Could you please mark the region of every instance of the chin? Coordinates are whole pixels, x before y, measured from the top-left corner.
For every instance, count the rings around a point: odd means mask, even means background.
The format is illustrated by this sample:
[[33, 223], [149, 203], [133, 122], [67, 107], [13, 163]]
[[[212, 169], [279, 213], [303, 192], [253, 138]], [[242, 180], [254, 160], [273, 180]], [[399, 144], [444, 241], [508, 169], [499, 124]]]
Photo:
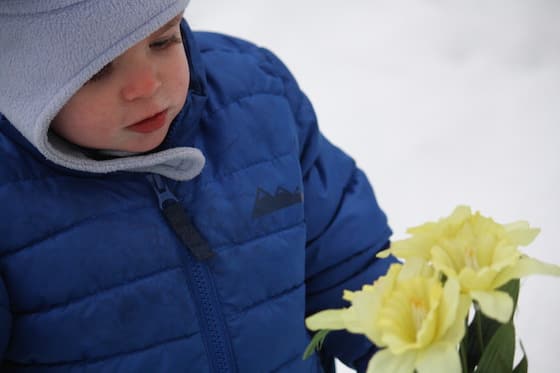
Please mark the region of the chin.
[[163, 143], [168, 131], [168, 127], [166, 127], [153, 133], [140, 135], [137, 139], [132, 140], [130, 144], [123, 150], [131, 152], [136, 152], [140, 153], [152, 151], [153, 150]]

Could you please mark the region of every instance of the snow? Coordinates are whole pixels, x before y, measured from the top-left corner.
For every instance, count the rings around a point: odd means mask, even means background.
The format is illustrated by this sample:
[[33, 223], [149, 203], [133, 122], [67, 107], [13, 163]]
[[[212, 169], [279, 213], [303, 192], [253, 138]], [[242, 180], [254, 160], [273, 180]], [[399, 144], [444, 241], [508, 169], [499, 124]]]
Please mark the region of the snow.
[[[185, 14], [193, 29], [223, 32], [247, 39], [272, 50], [284, 60], [314, 104], [323, 131], [330, 139], [352, 155], [372, 181], [380, 204], [388, 214], [396, 238], [402, 238], [406, 228], [450, 213], [455, 205], [465, 203], [503, 223], [524, 219], [543, 230], [536, 241], [524, 250], [528, 255], [560, 265], [560, 252], [554, 238], [560, 227], [560, 90], [560, 2], [553, 0], [354, 0], [350, 1], [310, 0], [259, 1], [193, 0]], [[535, 276], [523, 280], [516, 322], [517, 332], [528, 353], [530, 372], [555, 372], [560, 328], [555, 316], [560, 314], [560, 283], [558, 278]], [[338, 372], [351, 371], [339, 363]]]

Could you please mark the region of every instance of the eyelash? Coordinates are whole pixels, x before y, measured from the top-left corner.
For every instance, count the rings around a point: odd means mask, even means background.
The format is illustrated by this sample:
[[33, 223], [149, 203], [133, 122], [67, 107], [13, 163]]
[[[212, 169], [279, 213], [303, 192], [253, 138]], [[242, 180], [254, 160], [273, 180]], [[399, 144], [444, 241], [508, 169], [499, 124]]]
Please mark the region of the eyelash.
[[[182, 43], [182, 40], [180, 36], [176, 34], [164, 39], [153, 42], [148, 45], [156, 51], [163, 51], [172, 46], [176, 44]], [[86, 84], [98, 81], [102, 79], [110, 74], [112, 70], [112, 62], [110, 62], [90, 78]]]
[[182, 40], [180, 36], [176, 34], [164, 39], [156, 41], [150, 44], [150, 47], [154, 48], [157, 50], [161, 50], [166, 48], [172, 45], [177, 44], [182, 42]]

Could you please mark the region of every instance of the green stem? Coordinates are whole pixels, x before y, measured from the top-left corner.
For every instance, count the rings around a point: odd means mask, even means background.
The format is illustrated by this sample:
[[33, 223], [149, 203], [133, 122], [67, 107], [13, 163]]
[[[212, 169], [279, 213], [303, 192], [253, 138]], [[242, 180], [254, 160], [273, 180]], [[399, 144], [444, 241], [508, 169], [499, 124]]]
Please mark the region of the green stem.
[[466, 350], [467, 349], [462, 348], [460, 349], [461, 353], [461, 358], [462, 372], [464, 373], [468, 373], [467, 355]]
[[482, 329], [482, 315], [479, 309], [478, 311], [477, 309], [475, 317], [477, 322], [476, 323], [477, 329], [476, 327], [477, 333], [477, 337], [479, 344], [481, 356], [484, 350], [484, 345]]
[[469, 373], [468, 366], [467, 356], [468, 336], [468, 316], [465, 322], [465, 333], [462, 341], [460, 347], [460, 355], [461, 359], [462, 371], [464, 373]]

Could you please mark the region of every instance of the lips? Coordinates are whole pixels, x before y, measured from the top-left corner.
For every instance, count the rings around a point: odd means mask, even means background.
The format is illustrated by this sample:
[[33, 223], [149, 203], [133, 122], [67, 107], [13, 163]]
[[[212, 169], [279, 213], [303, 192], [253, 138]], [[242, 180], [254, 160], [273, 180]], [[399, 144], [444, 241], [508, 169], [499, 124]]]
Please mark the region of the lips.
[[126, 128], [132, 131], [140, 133], [148, 133], [156, 131], [163, 127], [165, 125], [167, 114], [167, 109], [156, 114], [141, 121], [131, 125]]

